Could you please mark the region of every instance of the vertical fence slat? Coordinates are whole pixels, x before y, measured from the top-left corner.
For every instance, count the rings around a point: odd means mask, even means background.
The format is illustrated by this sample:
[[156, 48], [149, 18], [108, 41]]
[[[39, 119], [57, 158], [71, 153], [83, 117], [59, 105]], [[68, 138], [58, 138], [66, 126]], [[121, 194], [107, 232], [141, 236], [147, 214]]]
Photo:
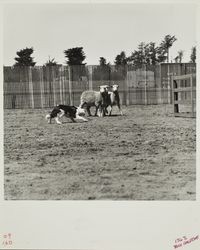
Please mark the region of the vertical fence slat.
[[40, 92], [41, 104], [41, 108], [44, 108], [44, 103], [45, 105], [44, 98], [45, 100], [44, 93], [44, 88], [43, 73], [43, 69], [41, 66], [39, 69], [40, 84]]
[[89, 90], [93, 90], [93, 76], [92, 78], [93, 72], [93, 66], [89, 65], [91, 66], [88, 66], [89, 75], [88, 79], [89, 77]]
[[192, 117], [194, 117], [194, 106], [193, 93], [193, 78], [191, 75], [190, 79], [191, 91], [191, 107], [192, 105], [191, 109]]
[[64, 67], [60, 67], [59, 71], [60, 69], [59, 73], [60, 71], [59, 78], [59, 87], [60, 99], [60, 103], [63, 103], [63, 87], [62, 80], [62, 76], [63, 70], [62, 72], [63, 68]]
[[73, 105], [72, 98], [72, 73], [71, 69], [72, 69], [69, 65], [68, 69], [69, 73], [69, 78], [68, 82], [69, 86], [69, 91], [70, 105]]
[[29, 86], [30, 100], [30, 104], [33, 109], [34, 107], [34, 103], [33, 88], [32, 76], [32, 72], [31, 68], [32, 67], [28, 68], [28, 78]]

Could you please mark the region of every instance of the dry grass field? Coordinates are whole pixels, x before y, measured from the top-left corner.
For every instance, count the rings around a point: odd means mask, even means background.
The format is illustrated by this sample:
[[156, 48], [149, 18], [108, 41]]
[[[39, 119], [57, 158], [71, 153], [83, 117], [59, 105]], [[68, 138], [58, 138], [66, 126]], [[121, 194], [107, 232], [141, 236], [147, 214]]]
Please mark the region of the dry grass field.
[[195, 158], [196, 152], [196, 120], [189, 118], [174, 118], [171, 105], [155, 105], [153, 106], [135, 106], [123, 107], [124, 116], [119, 116], [117, 109], [113, 109], [113, 116], [101, 118], [92, 116], [87, 123], [80, 122], [72, 123], [68, 118], [63, 118], [63, 124], [47, 124], [44, 118], [49, 110], [4, 110], [4, 173], [5, 199], [10, 200], [117, 200], [196, 200], [196, 162]]

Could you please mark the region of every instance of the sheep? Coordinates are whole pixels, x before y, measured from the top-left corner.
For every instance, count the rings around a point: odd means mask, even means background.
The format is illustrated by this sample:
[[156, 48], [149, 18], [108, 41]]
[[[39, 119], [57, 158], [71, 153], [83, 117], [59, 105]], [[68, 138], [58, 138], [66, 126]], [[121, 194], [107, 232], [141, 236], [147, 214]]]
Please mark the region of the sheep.
[[85, 91], [81, 94], [80, 103], [79, 107], [82, 108], [85, 106], [86, 106], [86, 109], [89, 116], [91, 116], [90, 107], [94, 106], [96, 107], [95, 116], [97, 116], [98, 108], [100, 112], [100, 114], [99, 116], [101, 117], [105, 115], [104, 108], [106, 105], [105, 101], [108, 95], [108, 85], [103, 85], [98, 88], [100, 88], [100, 92], [91, 90]]
[[118, 90], [119, 86], [120, 85], [115, 84], [111, 86], [112, 89], [113, 90], [108, 92], [109, 98], [107, 102], [107, 106], [106, 105], [105, 112], [107, 112], [108, 114], [107, 107], [109, 106], [110, 106], [110, 110], [109, 115], [110, 117], [112, 112], [112, 107], [115, 105], [117, 105], [121, 115], [123, 115], [120, 105], [120, 98]]

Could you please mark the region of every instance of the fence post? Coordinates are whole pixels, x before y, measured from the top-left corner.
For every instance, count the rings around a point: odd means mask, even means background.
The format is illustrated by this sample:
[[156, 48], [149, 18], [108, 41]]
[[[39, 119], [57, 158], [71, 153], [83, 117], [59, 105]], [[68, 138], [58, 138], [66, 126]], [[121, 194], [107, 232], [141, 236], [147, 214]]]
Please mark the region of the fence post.
[[71, 66], [68, 66], [69, 78], [69, 93], [70, 101], [70, 105], [73, 105], [72, 98], [72, 83], [71, 78], [72, 80], [71, 75]]
[[68, 68], [68, 66], [62, 66], [63, 73], [62, 88], [63, 103], [64, 105], [69, 104], [68, 100], [67, 100], [68, 98], [66, 97], [68, 92], [67, 89], [68, 85], [67, 87], [68, 80], [67, 82], [67, 76], [69, 77], [69, 71], [67, 75]]
[[175, 91], [178, 87], [176, 80], [175, 81], [173, 75], [171, 78], [172, 92], [173, 96], [172, 94], [172, 100], [174, 107], [174, 113], [179, 113], [179, 108], [178, 103], [175, 102], [178, 101], [178, 92]]
[[40, 82], [41, 96], [41, 107], [44, 108], [44, 89], [43, 74], [43, 67], [41, 67], [39, 68], [40, 76]]
[[124, 66], [126, 70], [126, 93], [127, 91], [126, 96], [126, 104], [127, 106], [130, 105], [130, 101], [129, 88], [129, 83], [128, 79], [129, 81], [128, 76], [128, 66], [126, 66], [128, 65]]
[[60, 68], [59, 66], [59, 79], [60, 93], [60, 103], [63, 103], [62, 88], [63, 90], [62, 86], [63, 88], [62, 83], [62, 79], [63, 75], [62, 77], [63, 73], [62, 75], [63, 70], [62, 66], [63, 67], [62, 65]]
[[160, 84], [160, 104], [166, 104], [165, 97], [165, 85], [164, 87], [163, 83], [162, 70], [163, 72], [162, 68], [162, 64], [159, 65], [159, 70]]
[[93, 90], [93, 67], [91, 64], [89, 67], [88, 65], [89, 75], [89, 90]]
[[28, 75], [29, 87], [29, 91], [31, 99], [30, 98], [31, 103], [31, 107], [34, 108], [34, 101], [33, 90], [32, 75], [32, 69], [30, 65], [28, 68]]
[[56, 66], [51, 66], [52, 76], [52, 80], [53, 94], [53, 102], [55, 107], [58, 103], [56, 103], [56, 99], [55, 86], [55, 70], [54, 70]]
[[147, 105], [147, 68], [146, 63], [144, 68], [145, 70], [145, 94], [144, 92], [145, 96], [145, 105]]
[[168, 104], [172, 103], [171, 102], [171, 94], [170, 81], [170, 71], [169, 64], [168, 62], [167, 69], [167, 76], [168, 82], [167, 80], [168, 84], [167, 88], [168, 90]]
[[155, 83], [156, 99], [156, 104], [161, 104], [161, 78], [160, 69], [161, 65], [155, 65], [154, 68], [154, 79]]
[[190, 108], [192, 108], [192, 112], [190, 113], [192, 113], [192, 117], [194, 117], [194, 106], [193, 93], [193, 76], [191, 75], [190, 79], [191, 93], [191, 103], [192, 107]]

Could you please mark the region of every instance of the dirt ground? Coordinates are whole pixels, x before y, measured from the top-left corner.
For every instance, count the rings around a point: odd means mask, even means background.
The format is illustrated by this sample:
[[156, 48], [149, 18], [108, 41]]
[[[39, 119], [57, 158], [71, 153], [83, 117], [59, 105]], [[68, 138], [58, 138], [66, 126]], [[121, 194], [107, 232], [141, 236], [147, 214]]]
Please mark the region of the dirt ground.
[[48, 124], [44, 118], [49, 110], [4, 110], [4, 149], [5, 199], [20, 200], [72, 200], [76, 199], [81, 200], [196, 200], [196, 162], [195, 158], [196, 152], [196, 119], [190, 118], [174, 118], [173, 113], [173, 106], [155, 105], [153, 106], [135, 106], [123, 107], [124, 116], [119, 116], [115, 107], [112, 117], [91, 117], [87, 123], [81, 122], [73, 123], [67, 118], [63, 118], [63, 124]]

